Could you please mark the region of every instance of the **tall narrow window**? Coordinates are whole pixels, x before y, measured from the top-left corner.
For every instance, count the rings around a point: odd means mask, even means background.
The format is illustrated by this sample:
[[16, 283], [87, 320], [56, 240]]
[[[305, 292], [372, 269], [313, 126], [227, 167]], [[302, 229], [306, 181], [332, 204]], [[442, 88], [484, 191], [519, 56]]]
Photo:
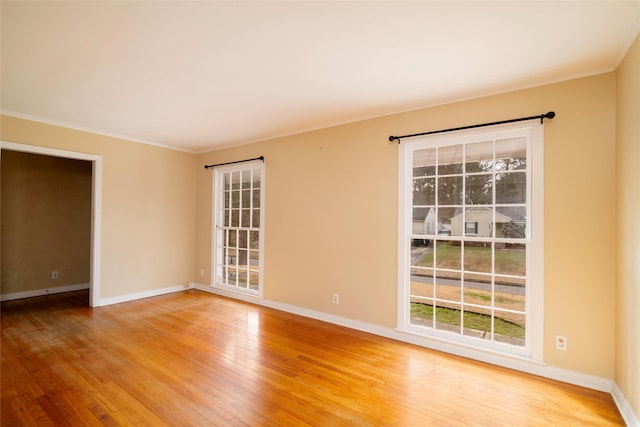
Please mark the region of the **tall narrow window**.
[[542, 283], [542, 125], [526, 125], [518, 124], [477, 131], [417, 138], [401, 144], [400, 169], [400, 280], [399, 327], [403, 329], [442, 339], [534, 358], [541, 359]]
[[214, 168], [214, 202], [213, 269], [212, 285], [219, 287], [262, 296], [263, 238], [264, 164], [260, 161], [233, 164]]

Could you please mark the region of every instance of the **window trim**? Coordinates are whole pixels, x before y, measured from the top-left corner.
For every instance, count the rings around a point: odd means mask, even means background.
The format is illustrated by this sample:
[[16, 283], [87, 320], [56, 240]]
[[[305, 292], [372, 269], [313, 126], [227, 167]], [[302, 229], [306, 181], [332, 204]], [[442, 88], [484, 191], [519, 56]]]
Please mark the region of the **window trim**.
[[[265, 195], [265, 164], [263, 160], [251, 160], [251, 161], [232, 163], [213, 167], [212, 182], [212, 217], [211, 256], [211, 278], [210, 285], [216, 288], [245, 295], [249, 295], [254, 297], [263, 298], [264, 292], [264, 239]], [[217, 258], [219, 257], [217, 239], [218, 239], [217, 226], [222, 220], [221, 216], [224, 209], [218, 209], [219, 206], [224, 206], [222, 186], [223, 182], [222, 177], [224, 173], [254, 169], [260, 169], [260, 209], [259, 216], [260, 225], [258, 228], [259, 235], [258, 248], [259, 264], [258, 271], [258, 290], [254, 290], [217, 282]]]
[[[537, 119], [527, 122], [523, 122], [492, 126], [480, 129], [474, 129], [402, 139], [399, 144], [398, 167], [398, 272], [397, 330], [419, 335], [428, 339], [444, 340], [449, 343], [467, 347], [523, 357], [536, 361], [543, 361], [544, 293], [544, 152], [543, 126]], [[530, 253], [526, 261], [528, 282], [525, 306], [526, 318], [526, 332], [525, 344], [523, 348], [506, 345], [496, 342], [486, 342], [433, 329], [427, 330], [413, 326], [410, 321], [410, 303], [409, 299], [410, 281], [409, 242], [412, 234], [411, 207], [412, 195], [407, 184], [411, 182], [412, 172], [411, 154], [416, 146], [431, 142], [451, 145], [479, 141], [487, 138], [498, 139], [520, 134], [527, 133], [530, 165], [527, 169], [527, 204], [531, 220], [526, 238], [530, 247]]]

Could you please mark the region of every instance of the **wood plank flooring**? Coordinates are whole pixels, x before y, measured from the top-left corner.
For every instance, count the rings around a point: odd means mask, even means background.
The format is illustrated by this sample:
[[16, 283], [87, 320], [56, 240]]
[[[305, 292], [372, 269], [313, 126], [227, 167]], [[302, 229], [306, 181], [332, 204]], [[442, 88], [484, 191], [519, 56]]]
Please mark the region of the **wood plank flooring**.
[[89, 308], [86, 290], [1, 303], [1, 426], [205, 426], [214, 425], [227, 426], [533, 426], [624, 425], [610, 395], [472, 361], [356, 331], [220, 297], [194, 290], [95, 309]]

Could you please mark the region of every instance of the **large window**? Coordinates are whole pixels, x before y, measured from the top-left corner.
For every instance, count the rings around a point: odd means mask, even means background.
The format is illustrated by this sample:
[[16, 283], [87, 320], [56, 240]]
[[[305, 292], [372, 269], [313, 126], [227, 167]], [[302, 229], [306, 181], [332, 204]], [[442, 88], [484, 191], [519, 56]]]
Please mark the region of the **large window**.
[[213, 256], [213, 268], [212, 285], [256, 295], [262, 295], [263, 234], [264, 166], [261, 161], [253, 161], [218, 167], [214, 168], [214, 192], [213, 205], [214, 217]]
[[417, 138], [401, 143], [400, 170], [400, 282], [399, 325], [402, 329], [438, 338], [535, 358], [541, 358], [542, 274], [542, 124], [520, 124], [479, 131]]

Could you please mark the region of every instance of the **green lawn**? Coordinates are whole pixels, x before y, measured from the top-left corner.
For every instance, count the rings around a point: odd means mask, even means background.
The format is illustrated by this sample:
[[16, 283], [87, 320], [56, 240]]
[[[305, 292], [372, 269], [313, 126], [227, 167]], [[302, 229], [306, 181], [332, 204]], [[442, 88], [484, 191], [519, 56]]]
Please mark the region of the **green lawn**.
[[[465, 328], [487, 332], [491, 332], [491, 317], [486, 315], [470, 312], [464, 312], [464, 324]], [[504, 336], [525, 339], [525, 328], [499, 318], [494, 319], [495, 334]], [[452, 309], [441, 307], [436, 307], [437, 318], [438, 322], [459, 326], [461, 323], [461, 315], [460, 310]], [[411, 315], [429, 320], [433, 319], [433, 306], [420, 303], [411, 303]]]

